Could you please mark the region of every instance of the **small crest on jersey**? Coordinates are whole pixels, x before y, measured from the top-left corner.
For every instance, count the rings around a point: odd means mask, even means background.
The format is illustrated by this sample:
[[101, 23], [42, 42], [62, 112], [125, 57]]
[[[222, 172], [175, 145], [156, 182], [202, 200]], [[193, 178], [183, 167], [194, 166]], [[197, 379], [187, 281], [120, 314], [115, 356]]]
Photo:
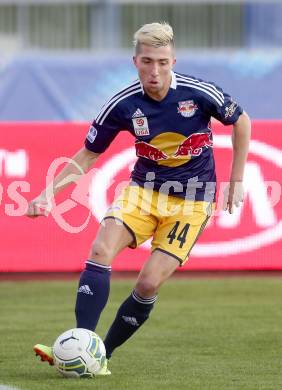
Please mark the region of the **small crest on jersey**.
[[93, 126], [92, 125], [89, 129], [88, 133], [86, 137], [89, 142], [92, 143], [93, 143], [96, 137], [98, 132], [96, 128]]
[[178, 102], [178, 113], [185, 117], [192, 117], [195, 113], [198, 108], [198, 107], [194, 102], [194, 100], [187, 100], [189, 101], [184, 101]]
[[135, 133], [138, 136], [143, 136], [148, 135], [150, 134], [148, 125], [148, 121], [146, 117], [143, 116], [143, 117], [132, 118], [133, 125]]
[[232, 117], [235, 111], [238, 106], [235, 102], [232, 102], [229, 106], [225, 107], [225, 119], [229, 118], [227, 117]]

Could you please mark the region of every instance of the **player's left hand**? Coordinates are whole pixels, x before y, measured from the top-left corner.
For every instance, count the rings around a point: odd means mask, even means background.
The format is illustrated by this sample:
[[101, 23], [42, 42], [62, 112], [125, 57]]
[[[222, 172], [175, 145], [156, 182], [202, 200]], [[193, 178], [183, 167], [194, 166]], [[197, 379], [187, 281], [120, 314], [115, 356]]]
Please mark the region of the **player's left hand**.
[[232, 214], [234, 210], [234, 206], [239, 207], [241, 202], [243, 202], [244, 198], [244, 190], [243, 183], [241, 182], [230, 182], [226, 187], [224, 191], [223, 206], [223, 210], [228, 210], [230, 214]]

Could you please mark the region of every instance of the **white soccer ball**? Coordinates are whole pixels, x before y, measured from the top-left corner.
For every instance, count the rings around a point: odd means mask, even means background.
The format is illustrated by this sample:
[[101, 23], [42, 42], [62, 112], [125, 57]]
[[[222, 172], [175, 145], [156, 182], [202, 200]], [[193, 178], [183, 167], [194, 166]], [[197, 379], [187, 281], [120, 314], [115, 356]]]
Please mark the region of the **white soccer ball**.
[[86, 329], [80, 328], [75, 328], [67, 331], [60, 335], [55, 342], [53, 348], [54, 363], [56, 368], [63, 376], [76, 378], [81, 377], [92, 377], [99, 372], [101, 368], [102, 368], [106, 358], [106, 350], [103, 341], [96, 333]]

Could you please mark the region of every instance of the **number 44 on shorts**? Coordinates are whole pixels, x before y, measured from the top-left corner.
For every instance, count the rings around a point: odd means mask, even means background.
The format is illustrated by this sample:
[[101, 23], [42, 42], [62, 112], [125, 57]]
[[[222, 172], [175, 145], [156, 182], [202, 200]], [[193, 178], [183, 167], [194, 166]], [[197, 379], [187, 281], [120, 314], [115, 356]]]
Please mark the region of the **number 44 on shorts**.
[[179, 248], [182, 248], [186, 241], [187, 234], [190, 226], [188, 223], [186, 223], [182, 230], [178, 233], [180, 222], [181, 221], [176, 221], [175, 225], [173, 227], [167, 236], [167, 237], [169, 240], [169, 244], [172, 244], [175, 239], [179, 241]]

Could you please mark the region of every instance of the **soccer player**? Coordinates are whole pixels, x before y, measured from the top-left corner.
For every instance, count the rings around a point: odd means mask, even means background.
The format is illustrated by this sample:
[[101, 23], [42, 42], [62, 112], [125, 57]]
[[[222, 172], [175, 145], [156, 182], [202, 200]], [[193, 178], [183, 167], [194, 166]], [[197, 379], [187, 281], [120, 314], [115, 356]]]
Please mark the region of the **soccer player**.
[[[136, 137], [135, 145], [138, 158], [131, 175], [131, 181], [107, 212], [100, 226], [79, 281], [75, 311], [77, 327], [95, 330], [99, 317], [107, 302], [109, 294], [111, 264], [115, 256], [126, 247], [134, 248], [152, 237], [152, 251], [140, 272], [134, 289], [121, 305], [104, 341], [108, 360], [115, 349], [131, 337], [149, 317], [156, 301], [159, 288], [188, 258], [191, 250], [205, 226], [214, 207], [216, 182], [211, 125], [211, 116], [226, 125], [232, 125], [233, 158], [230, 175], [230, 182], [225, 193], [224, 208], [230, 212], [243, 201], [243, 188], [242, 183], [250, 136], [250, 119], [238, 104], [213, 83], [203, 81], [194, 77], [174, 72], [173, 68], [176, 61], [172, 27], [166, 23], [151, 23], [143, 26], [134, 34], [135, 53], [133, 59], [140, 78], [113, 96], [102, 108], [89, 130], [83, 147], [73, 156], [74, 164], [68, 163], [51, 184], [51, 190], [56, 194], [66, 186], [70, 178], [80, 175], [78, 165], [84, 173], [92, 166], [121, 130], [127, 130]], [[49, 187], [30, 203], [27, 214], [30, 218], [46, 214]], [[34, 348], [43, 360], [53, 363], [52, 348], [38, 344]], [[105, 363], [100, 375], [111, 374]]]

